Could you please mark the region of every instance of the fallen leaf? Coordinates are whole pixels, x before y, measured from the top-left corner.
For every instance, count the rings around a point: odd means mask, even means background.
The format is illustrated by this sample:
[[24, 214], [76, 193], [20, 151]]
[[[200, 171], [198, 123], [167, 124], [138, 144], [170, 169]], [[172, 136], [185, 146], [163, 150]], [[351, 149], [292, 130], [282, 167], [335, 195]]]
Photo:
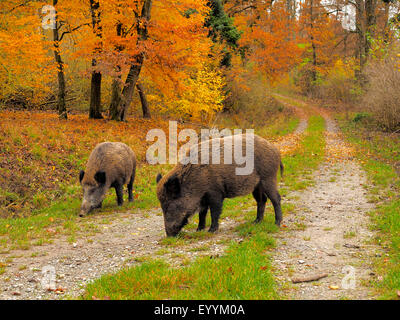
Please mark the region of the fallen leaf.
[[328, 287], [332, 290], [338, 290], [339, 288], [339, 287], [335, 285], [331, 285]]
[[59, 287], [61, 288], [57, 288], [54, 292], [57, 294], [64, 294], [66, 290], [66, 289]]
[[46, 229], [47, 232], [51, 234], [55, 234], [56, 232], [56, 230], [51, 228]]

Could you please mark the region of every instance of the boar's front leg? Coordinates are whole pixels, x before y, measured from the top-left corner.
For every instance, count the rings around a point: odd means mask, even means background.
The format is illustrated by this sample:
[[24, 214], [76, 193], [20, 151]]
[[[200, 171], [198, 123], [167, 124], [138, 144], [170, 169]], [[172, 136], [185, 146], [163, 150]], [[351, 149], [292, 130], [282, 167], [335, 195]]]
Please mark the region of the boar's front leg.
[[112, 186], [113, 187], [115, 188], [117, 198], [117, 202], [118, 206], [122, 206], [123, 202], [123, 184], [122, 184], [118, 182], [114, 182]]
[[211, 232], [215, 232], [218, 230], [219, 226], [218, 220], [222, 211], [223, 203], [223, 197], [221, 196], [215, 196], [210, 199], [209, 203], [211, 215], [211, 225], [208, 231]]
[[281, 199], [281, 197], [276, 187], [270, 186], [266, 188], [266, 193], [268, 197], [271, 201], [274, 207], [275, 215], [275, 224], [279, 227], [282, 221]]

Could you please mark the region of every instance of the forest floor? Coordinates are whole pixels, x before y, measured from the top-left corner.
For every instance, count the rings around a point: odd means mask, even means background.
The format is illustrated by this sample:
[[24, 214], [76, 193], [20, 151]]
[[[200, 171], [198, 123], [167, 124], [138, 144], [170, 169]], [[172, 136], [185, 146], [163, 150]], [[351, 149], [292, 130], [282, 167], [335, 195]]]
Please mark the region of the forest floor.
[[[352, 155], [351, 147], [346, 144], [333, 121], [328, 115], [317, 108], [279, 96], [282, 103], [295, 108], [300, 120], [295, 132], [274, 141], [278, 148], [293, 149], [307, 127], [309, 114], [322, 114], [326, 124], [326, 146], [325, 159], [312, 176], [313, 184], [304, 190], [294, 191], [284, 200], [294, 205], [295, 211], [285, 216], [281, 230], [273, 235], [278, 242], [272, 254], [272, 269], [278, 283], [277, 291], [280, 296], [290, 299], [368, 299], [372, 297], [368, 285], [375, 276], [372, 266], [373, 258], [379, 255], [379, 250], [373, 243], [374, 234], [369, 229], [369, 220], [367, 212], [374, 208], [368, 200], [365, 188], [366, 176]], [[0, 278], [0, 299], [53, 299], [74, 298], [83, 294], [87, 283], [107, 273], [113, 273], [125, 267], [139, 265], [151, 257], [163, 258], [172, 266], [186, 266], [199, 256], [217, 257], [223, 254], [229, 243], [240, 242], [244, 239], [234, 230], [243, 220], [222, 215], [220, 231], [211, 235], [205, 232], [185, 234], [185, 241], [170, 242], [165, 236], [163, 217], [160, 209], [138, 209], [140, 210], [112, 213], [106, 217], [93, 215], [86, 218], [95, 232], [89, 235], [83, 231], [79, 231], [74, 242], [68, 241], [67, 237], [57, 237], [54, 241], [30, 248], [11, 250], [7, 270]], [[53, 290], [44, 290], [41, 280], [47, 267], [54, 268], [57, 280]], [[295, 284], [291, 283], [293, 278], [324, 273], [328, 276], [316, 281]], [[253, 205], [244, 210], [255, 211], [257, 206]], [[352, 275], [356, 286], [352, 286]]]

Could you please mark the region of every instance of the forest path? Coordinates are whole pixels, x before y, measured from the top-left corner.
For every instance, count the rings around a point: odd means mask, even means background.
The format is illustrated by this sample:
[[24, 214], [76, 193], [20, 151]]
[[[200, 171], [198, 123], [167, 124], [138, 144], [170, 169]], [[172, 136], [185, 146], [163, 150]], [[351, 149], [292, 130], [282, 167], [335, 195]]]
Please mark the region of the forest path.
[[[322, 300], [337, 299], [372, 299], [372, 291], [369, 285], [374, 276], [372, 261], [379, 253], [378, 247], [373, 244], [374, 233], [369, 230], [369, 221], [368, 212], [374, 207], [368, 201], [366, 196], [367, 192], [363, 186], [367, 182], [366, 175], [352, 156], [352, 149], [343, 139], [334, 122], [325, 111], [314, 108], [325, 118], [326, 128], [326, 158], [319, 168], [313, 175], [314, 185], [303, 191], [290, 193], [291, 201], [296, 207], [296, 212], [283, 218], [285, 227], [280, 230], [277, 236], [277, 246], [273, 254], [273, 271], [277, 278], [280, 294], [289, 299], [318, 299]], [[328, 275], [319, 280], [294, 284], [291, 280], [305, 280], [315, 276], [320, 276], [324, 274]], [[305, 104], [296, 100], [296, 105]]]
[[[148, 257], [164, 259], [173, 266], [181, 266], [201, 255], [216, 256], [221, 255], [231, 241], [238, 241], [242, 240], [234, 230], [241, 222], [222, 214], [220, 222], [220, 229], [218, 233], [200, 238], [195, 238], [173, 247], [164, 243], [165, 239], [164, 221], [161, 209], [133, 210], [123, 213], [103, 214], [94, 214], [84, 218], [91, 228], [77, 232], [76, 239], [72, 243], [65, 235], [54, 239], [52, 243], [32, 247], [26, 250], [13, 250], [4, 258], [8, 260], [6, 270], [0, 277], [0, 299], [60, 299], [77, 297], [84, 292], [85, 285], [90, 281], [99, 277], [104, 274], [115, 272], [122, 268], [140, 264]], [[296, 146], [307, 126], [307, 117], [300, 108], [294, 108], [301, 120], [298, 127], [294, 133], [276, 139], [273, 143], [285, 153], [291, 152]], [[49, 278], [44, 277], [44, 270], [54, 271], [55, 279], [54, 290], [45, 290], [42, 281]], [[250, 209], [256, 212], [256, 202]]]

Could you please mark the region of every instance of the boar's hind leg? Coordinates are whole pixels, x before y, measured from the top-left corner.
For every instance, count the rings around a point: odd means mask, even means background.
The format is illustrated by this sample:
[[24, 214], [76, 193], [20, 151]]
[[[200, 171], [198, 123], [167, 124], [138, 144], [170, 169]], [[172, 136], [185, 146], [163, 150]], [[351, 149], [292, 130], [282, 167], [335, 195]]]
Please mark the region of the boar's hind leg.
[[261, 184], [258, 184], [253, 192], [253, 196], [257, 202], [257, 217], [255, 221], [253, 222], [257, 223], [261, 222], [263, 219], [265, 210], [266, 200], [267, 202], [267, 197], [264, 192], [262, 187]]
[[282, 220], [281, 201], [281, 197], [275, 186], [275, 184], [271, 185], [266, 188], [266, 193], [268, 197], [271, 201], [274, 207], [275, 215], [275, 224], [279, 227]]
[[209, 203], [211, 215], [211, 225], [208, 231], [211, 232], [216, 232], [218, 229], [219, 225], [218, 221], [221, 213], [222, 212], [223, 202], [223, 198], [221, 197], [215, 197], [211, 199], [210, 199]]
[[133, 186], [134, 176], [133, 174], [127, 186], [128, 190], [128, 192], [129, 202], [133, 202], [134, 198], [133, 197], [133, 192], [132, 194]]

